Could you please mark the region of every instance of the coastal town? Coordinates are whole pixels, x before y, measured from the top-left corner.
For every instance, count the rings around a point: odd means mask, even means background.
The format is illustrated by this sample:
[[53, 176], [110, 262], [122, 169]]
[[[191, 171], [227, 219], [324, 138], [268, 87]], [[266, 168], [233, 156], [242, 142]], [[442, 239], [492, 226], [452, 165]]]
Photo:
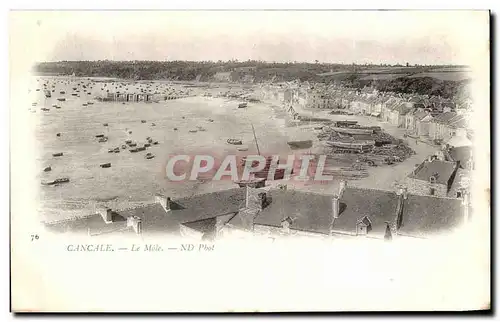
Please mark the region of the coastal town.
[[[44, 222], [48, 231], [100, 236], [112, 234], [145, 236], [162, 234], [212, 242], [221, 238], [247, 238], [251, 236], [287, 237], [302, 236], [325, 238], [369, 238], [388, 241], [400, 238], [425, 238], [454, 231], [470, 221], [472, 210], [469, 186], [474, 165], [472, 144], [473, 134], [467, 123], [473, 105], [469, 97], [447, 99], [437, 96], [377, 91], [373, 88], [352, 89], [341, 85], [295, 81], [256, 83], [250, 81], [228, 82], [217, 77], [212, 82], [141, 82], [126, 80], [98, 80], [74, 77], [64, 78], [38, 78], [36, 92], [51, 96], [61, 84], [72, 86], [73, 94], [70, 99], [88, 98], [81, 108], [133, 106], [137, 108], [152, 106], [167, 109], [172, 102], [193, 102], [215, 113], [246, 113], [253, 130], [246, 132], [246, 137], [219, 139], [224, 143], [213, 143], [212, 148], [225, 143], [224, 154], [237, 153], [240, 158], [252, 151], [264, 155], [294, 153], [304, 153], [316, 160], [318, 155], [326, 155], [327, 167], [322, 171], [335, 179], [330, 182], [297, 183], [284, 180], [282, 171], [269, 175], [269, 166], [253, 174], [251, 180], [228, 182], [216, 187], [209, 176], [197, 184], [208, 187], [196, 194], [179, 194], [177, 186], [164, 187], [134, 205], [122, 207], [106, 200], [88, 201], [87, 214]], [[260, 123], [256, 116], [262, 114], [282, 117], [285, 140], [278, 151], [271, 144], [266, 151], [265, 128], [253, 129]], [[149, 135], [143, 145], [132, 139], [132, 125], [125, 129], [127, 139], [108, 150], [113, 154], [128, 149], [138, 155], [141, 151], [161, 148], [164, 143]], [[197, 132], [206, 136], [211, 130], [207, 126], [219, 122], [212, 116], [206, 125], [189, 128], [175, 127], [172, 131], [193, 136]], [[161, 131], [161, 120], [143, 119], [136, 122]], [[113, 124], [103, 123], [109, 134], [96, 134], [99, 142], [107, 144]], [[53, 190], [61, 187], [72, 178], [67, 177], [48, 181]], [[145, 153], [143, 161], [162, 155], [160, 151]], [[41, 113], [34, 102], [31, 113]], [[101, 164], [101, 168], [112, 167], [112, 161]], [[64, 158], [63, 151], [52, 158]], [[60, 106], [67, 100], [58, 99]]]

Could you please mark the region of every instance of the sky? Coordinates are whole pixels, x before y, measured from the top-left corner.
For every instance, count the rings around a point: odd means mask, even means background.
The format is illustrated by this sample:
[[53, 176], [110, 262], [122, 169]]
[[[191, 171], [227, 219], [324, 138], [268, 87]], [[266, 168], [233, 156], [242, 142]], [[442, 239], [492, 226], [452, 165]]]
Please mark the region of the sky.
[[33, 11], [33, 12], [10, 12], [10, 42], [11, 58], [35, 61], [86, 60], [231, 60], [297, 61], [338, 63], [439, 64], [470, 64], [477, 56], [480, 51], [488, 50], [488, 11], [221, 11]]

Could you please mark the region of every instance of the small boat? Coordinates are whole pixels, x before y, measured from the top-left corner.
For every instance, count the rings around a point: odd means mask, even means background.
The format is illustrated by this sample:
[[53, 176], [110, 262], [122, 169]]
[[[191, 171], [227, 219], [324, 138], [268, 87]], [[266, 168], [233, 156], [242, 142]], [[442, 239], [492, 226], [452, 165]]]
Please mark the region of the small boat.
[[103, 143], [108, 141], [108, 138], [106, 137], [101, 137], [103, 138], [99, 138], [98, 142]]
[[108, 153], [114, 153], [114, 149], [110, 149], [112, 148], [108, 149]]
[[144, 151], [147, 149], [144, 147], [137, 147], [137, 149], [136, 147], [137, 151]]
[[57, 152], [59, 153], [53, 153], [52, 156], [54, 157], [58, 157], [63, 156], [63, 153], [61, 152]]
[[150, 153], [147, 153], [145, 157], [146, 159], [150, 159], [154, 158], [154, 155]]
[[38, 103], [34, 102], [33, 101], [32, 106], [37, 106], [37, 104]]
[[87, 104], [85, 103], [83, 103], [82, 106], [87, 106]]
[[129, 146], [132, 147], [136, 147], [137, 145], [137, 143], [130, 143]]
[[132, 149], [128, 150], [132, 153], [135, 153], [139, 151], [137, 148]]
[[208, 119], [209, 122], [214, 122], [214, 120], [212, 119]]
[[247, 151], [248, 149], [248, 147], [238, 147], [237, 150], [240, 151]]
[[152, 145], [150, 143], [146, 143], [145, 142], [144, 147], [149, 147]]
[[175, 131], [177, 131], [179, 129], [175, 127], [175, 128], [172, 129]]
[[104, 123], [103, 126], [106, 126], [104, 127], [108, 126], [108, 123]]
[[[95, 103], [91, 102], [87, 102], [88, 105], [93, 105]], [[90, 94], [89, 92], [88, 94]]]
[[141, 120], [141, 123], [146, 123], [146, 120]]
[[73, 96], [77, 96], [79, 94], [75, 93], [70, 94]]
[[66, 99], [64, 98], [57, 98], [58, 101], [64, 102]]
[[48, 172], [52, 170], [51, 167], [52, 166], [47, 166], [49, 167], [45, 167], [43, 171], [46, 172]]
[[59, 137], [61, 136], [61, 133], [57, 133], [56, 136]]
[[196, 130], [189, 130], [190, 133], [195, 133], [198, 131]]
[[246, 108], [247, 107], [247, 103], [240, 103], [238, 106], [238, 108]]
[[291, 149], [306, 149], [312, 147], [313, 143], [312, 140], [305, 140], [301, 141], [288, 141], [287, 143]]
[[160, 144], [159, 143], [158, 141], [155, 141], [151, 144], [156, 145]]
[[122, 149], [126, 149], [127, 147], [125, 144], [121, 146]]
[[60, 91], [60, 94], [65, 94], [65, 91]]
[[338, 127], [334, 127], [331, 129], [339, 133], [350, 134], [373, 134], [374, 130], [372, 129], [364, 129], [350, 128]]
[[156, 124], [154, 123], [152, 123], [151, 126], [156, 126]]
[[126, 140], [125, 143], [128, 144], [132, 143], [132, 140]]
[[236, 145], [240, 145], [242, 144], [242, 140], [240, 140], [231, 138], [227, 140], [227, 143], [230, 144]]
[[103, 168], [110, 168], [111, 167], [111, 163], [103, 163], [105, 164], [101, 164], [100, 167]]
[[132, 134], [132, 131], [127, 132], [130, 134]]
[[70, 181], [68, 177], [67, 179], [66, 177], [64, 178], [59, 178], [51, 181], [43, 182], [41, 183], [44, 185], [53, 185], [61, 183], [66, 183]]
[[104, 134], [100, 134], [95, 136], [96, 138], [100, 138], [104, 137]]

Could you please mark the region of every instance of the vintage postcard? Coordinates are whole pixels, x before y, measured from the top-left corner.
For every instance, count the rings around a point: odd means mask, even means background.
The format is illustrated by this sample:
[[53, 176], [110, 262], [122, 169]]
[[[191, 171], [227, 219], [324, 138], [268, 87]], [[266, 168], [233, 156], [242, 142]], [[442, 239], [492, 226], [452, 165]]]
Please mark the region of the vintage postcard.
[[490, 70], [489, 11], [327, 11], [251, 11], [10, 11], [9, 20], [11, 208], [11, 309], [15, 312], [230, 312], [461, 311], [490, 309]]

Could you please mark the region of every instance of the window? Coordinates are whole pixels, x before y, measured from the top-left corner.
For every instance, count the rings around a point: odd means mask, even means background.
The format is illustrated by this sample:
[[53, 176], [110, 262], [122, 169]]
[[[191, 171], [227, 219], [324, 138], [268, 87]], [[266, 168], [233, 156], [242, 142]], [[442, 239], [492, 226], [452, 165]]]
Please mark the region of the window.
[[435, 195], [435, 189], [434, 188], [430, 188], [430, 195]]
[[436, 180], [435, 176], [431, 176], [429, 179], [430, 183], [432, 183], [432, 184], [436, 182]]
[[462, 196], [462, 192], [457, 192], [456, 195], [457, 198], [461, 198]]

